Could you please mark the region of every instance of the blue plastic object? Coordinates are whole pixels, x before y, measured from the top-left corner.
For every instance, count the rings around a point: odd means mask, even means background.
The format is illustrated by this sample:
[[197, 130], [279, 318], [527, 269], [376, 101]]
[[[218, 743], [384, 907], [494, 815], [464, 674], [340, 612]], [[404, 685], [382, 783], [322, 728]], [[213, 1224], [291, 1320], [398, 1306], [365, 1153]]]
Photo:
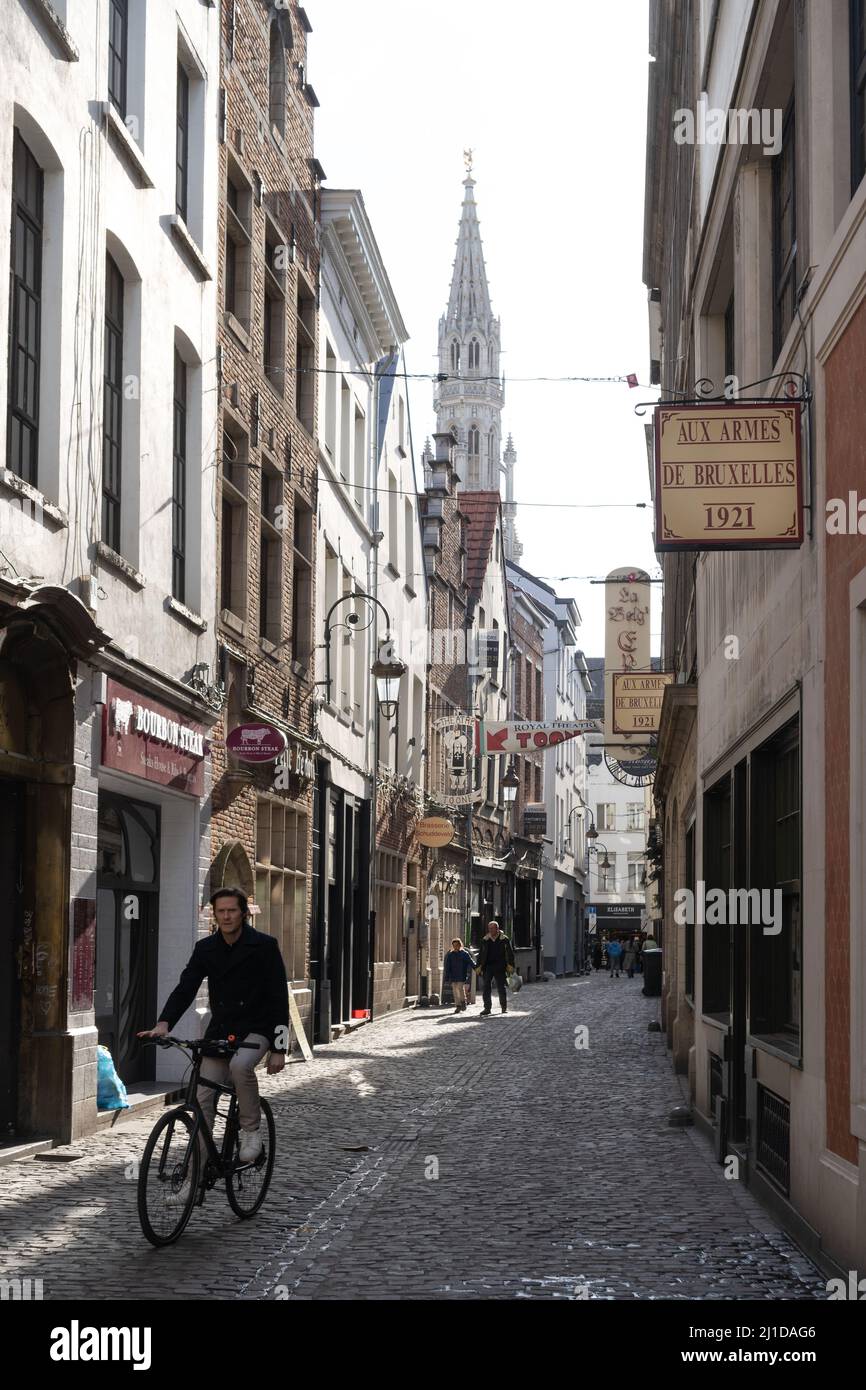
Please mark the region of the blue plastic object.
[[106, 1047], [98, 1044], [97, 1053], [97, 1110], [117, 1110], [130, 1107], [125, 1086], [117, 1074], [110, 1052]]

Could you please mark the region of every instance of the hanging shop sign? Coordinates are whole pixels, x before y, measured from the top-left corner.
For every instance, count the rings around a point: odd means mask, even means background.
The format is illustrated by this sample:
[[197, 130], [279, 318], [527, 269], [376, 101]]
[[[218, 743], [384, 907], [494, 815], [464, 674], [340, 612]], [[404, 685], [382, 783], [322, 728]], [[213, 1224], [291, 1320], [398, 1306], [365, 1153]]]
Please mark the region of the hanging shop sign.
[[567, 740], [587, 733], [600, 732], [601, 726], [597, 720], [583, 719], [583, 720], [548, 722], [499, 722], [475, 721], [475, 751], [482, 755], [514, 754], [540, 751], [554, 747]]
[[455, 827], [452, 821], [445, 817], [430, 816], [420, 819], [415, 825], [415, 837], [421, 845], [432, 848], [442, 848], [451, 843], [455, 834]]
[[449, 808], [456, 808], [471, 804], [473, 769], [472, 742], [473, 720], [467, 716], [454, 715], [433, 720], [433, 728], [439, 736], [436, 742], [438, 753], [434, 766], [431, 770], [433, 783], [430, 794], [439, 805]]
[[614, 727], [614, 677], [618, 674], [649, 674], [651, 670], [650, 619], [650, 580], [645, 571], [631, 567], [620, 567], [607, 574], [605, 585], [605, 638], [604, 743], [608, 765], [612, 759], [619, 764], [627, 764], [645, 757], [650, 737], [648, 733], [617, 733]]
[[612, 727], [615, 734], [653, 735], [658, 733], [665, 687], [673, 681], [673, 672], [646, 672], [642, 673], [614, 672], [612, 681], [613, 699]]
[[547, 835], [547, 811], [545, 803], [528, 803], [524, 806], [523, 815], [523, 835], [526, 837]]
[[800, 403], [756, 404], [743, 400], [720, 403], [660, 406], [655, 409], [655, 545], [656, 551], [796, 547], [803, 542], [803, 517]]
[[258, 721], [239, 725], [228, 734], [226, 745], [228, 751], [242, 761], [253, 763], [273, 762], [285, 753], [287, 746], [287, 739], [283, 732], [267, 722]]
[[205, 743], [206, 730], [203, 725], [188, 722], [176, 711], [108, 678], [103, 723], [102, 766], [117, 770], [200, 797], [204, 786], [203, 772], [204, 758], [210, 747]]

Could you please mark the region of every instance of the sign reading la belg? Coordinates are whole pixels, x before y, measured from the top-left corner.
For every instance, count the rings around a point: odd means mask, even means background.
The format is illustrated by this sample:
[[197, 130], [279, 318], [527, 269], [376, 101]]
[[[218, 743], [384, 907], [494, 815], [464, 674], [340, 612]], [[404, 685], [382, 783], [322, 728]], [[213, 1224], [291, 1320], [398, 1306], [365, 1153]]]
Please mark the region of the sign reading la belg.
[[547, 723], [541, 722], [496, 722], [476, 721], [475, 732], [475, 745], [477, 753], [485, 755], [507, 754], [538, 751], [553, 747], [566, 740], [591, 732], [601, 732], [601, 726], [598, 720], [585, 719]]
[[756, 404], [744, 400], [720, 403], [660, 406], [655, 409], [655, 547], [658, 551], [798, 547], [803, 539], [800, 403]]
[[104, 715], [102, 762], [104, 766], [136, 775], [150, 781], [198, 796], [203, 795], [203, 763], [206, 751], [204, 726], [184, 722], [179, 713], [110, 679], [107, 683], [106, 704]]

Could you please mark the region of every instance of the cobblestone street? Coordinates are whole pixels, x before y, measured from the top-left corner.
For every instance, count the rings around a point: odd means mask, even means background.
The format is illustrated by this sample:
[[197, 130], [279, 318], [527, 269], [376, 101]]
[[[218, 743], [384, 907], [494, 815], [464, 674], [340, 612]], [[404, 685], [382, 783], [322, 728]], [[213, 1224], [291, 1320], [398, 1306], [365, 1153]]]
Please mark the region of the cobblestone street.
[[[82, 1157], [65, 1165], [30, 1159], [2, 1168], [2, 1274], [43, 1279], [45, 1298], [437, 1299], [458, 1297], [540, 1299], [793, 1299], [826, 1297], [826, 1281], [737, 1182], [727, 1181], [698, 1132], [669, 1128], [667, 1114], [682, 1098], [660, 1035], [646, 1031], [658, 1002], [642, 998], [641, 981], [595, 976], [525, 988], [513, 999], [508, 1016], [478, 1017], [480, 1004], [458, 1018], [445, 1009], [401, 1012], [318, 1051], [313, 1065], [293, 1064], [282, 1076], [262, 1081], [277, 1116], [278, 1159], [270, 1194], [258, 1218], [243, 1224], [232, 1215], [221, 1187], [210, 1193], [176, 1246], [153, 1251], [141, 1235], [136, 1212], [135, 1166], [154, 1120], [153, 1114], [75, 1144]], [[576, 1026], [588, 1026], [588, 1050], [574, 1048]]]

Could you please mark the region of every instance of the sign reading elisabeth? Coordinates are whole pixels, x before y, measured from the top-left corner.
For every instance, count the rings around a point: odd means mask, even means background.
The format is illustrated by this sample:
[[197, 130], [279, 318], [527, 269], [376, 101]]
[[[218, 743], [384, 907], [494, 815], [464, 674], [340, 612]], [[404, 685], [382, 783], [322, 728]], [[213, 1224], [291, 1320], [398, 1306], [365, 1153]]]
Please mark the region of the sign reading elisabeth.
[[613, 732], [623, 734], [658, 734], [665, 687], [673, 681], [673, 674], [661, 672], [637, 673], [613, 672]]
[[201, 797], [204, 789], [203, 766], [206, 751], [204, 726], [186, 723], [178, 712], [109, 678], [107, 682], [106, 703], [104, 712], [102, 762], [103, 766], [132, 774], [152, 782]]
[[803, 544], [803, 517], [799, 403], [757, 404], [746, 401], [662, 406], [655, 409], [655, 547], [657, 551], [792, 547]]

